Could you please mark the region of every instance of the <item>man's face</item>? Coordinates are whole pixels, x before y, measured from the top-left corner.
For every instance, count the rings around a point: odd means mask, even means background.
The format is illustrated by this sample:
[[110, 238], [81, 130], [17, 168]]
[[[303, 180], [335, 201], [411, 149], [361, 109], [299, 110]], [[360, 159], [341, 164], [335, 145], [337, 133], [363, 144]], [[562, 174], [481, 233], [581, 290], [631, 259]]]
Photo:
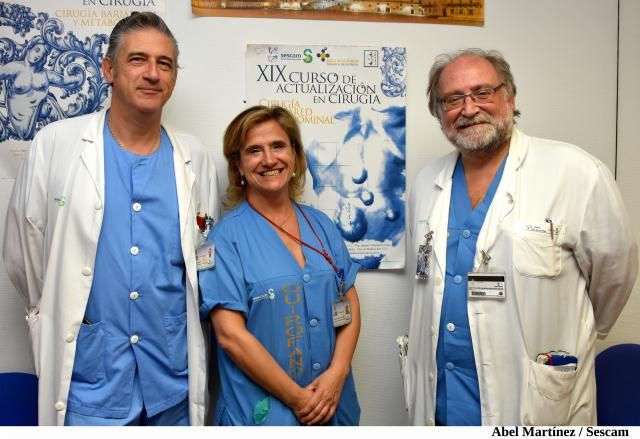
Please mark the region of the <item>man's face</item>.
[[169, 37], [154, 29], [150, 28], [129, 32], [123, 35], [123, 40], [115, 59], [106, 58], [103, 62], [103, 72], [106, 80], [112, 84], [112, 106], [119, 105], [136, 110], [142, 113], [151, 113], [160, 112], [172, 93], [176, 82], [177, 74], [176, 48]]
[[[442, 108], [440, 119], [442, 130], [448, 139], [461, 151], [496, 150], [503, 146], [510, 138], [513, 125], [514, 97], [508, 95], [504, 86], [498, 89], [493, 97], [488, 102], [480, 103], [474, 102], [471, 97], [465, 98], [462, 107], [449, 110]], [[501, 84], [502, 80], [491, 63], [485, 59], [475, 56], [462, 56], [449, 63], [442, 72], [439, 82], [439, 94], [441, 98], [456, 94], [465, 94], [482, 89], [494, 88]]]

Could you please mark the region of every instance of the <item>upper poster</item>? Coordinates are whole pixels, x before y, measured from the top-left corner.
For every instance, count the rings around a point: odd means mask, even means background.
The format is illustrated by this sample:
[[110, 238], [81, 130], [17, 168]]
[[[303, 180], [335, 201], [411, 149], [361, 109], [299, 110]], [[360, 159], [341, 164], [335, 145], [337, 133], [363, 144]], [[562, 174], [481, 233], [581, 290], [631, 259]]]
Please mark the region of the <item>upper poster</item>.
[[192, 12], [197, 15], [214, 16], [277, 18], [300, 19], [405, 22], [453, 24], [482, 26], [484, 22], [484, 0], [401, 0], [383, 1], [361, 0], [191, 0]]
[[246, 95], [248, 105], [279, 105], [291, 111], [300, 123], [308, 167], [307, 184], [303, 201], [323, 210], [336, 224], [346, 242], [352, 257], [366, 269], [395, 269], [404, 267], [406, 100], [406, 49], [396, 47], [248, 45], [246, 57]]
[[102, 78], [101, 63], [108, 44], [108, 36], [116, 23], [133, 12], [151, 10], [164, 15], [164, 0], [24, 0], [20, 2], [0, 2], [0, 178], [15, 178], [24, 154], [37, 131], [53, 121], [101, 110], [108, 104], [109, 85]]

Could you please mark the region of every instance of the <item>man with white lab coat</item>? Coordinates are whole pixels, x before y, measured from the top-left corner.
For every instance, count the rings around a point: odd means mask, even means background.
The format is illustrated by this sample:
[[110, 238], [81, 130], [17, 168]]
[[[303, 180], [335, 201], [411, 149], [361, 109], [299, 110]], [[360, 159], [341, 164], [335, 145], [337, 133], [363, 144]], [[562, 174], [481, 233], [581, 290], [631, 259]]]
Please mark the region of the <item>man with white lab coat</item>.
[[429, 109], [456, 150], [419, 171], [410, 196], [410, 232], [415, 271], [414, 294], [407, 353], [403, 369], [405, 397], [412, 425], [543, 425], [596, 423], [594, 359], [596, 337], [606, 337], [629, 297], [638, 271], [637, 249], [614, 178], [603, 163], [574, 145], [527, 136], [514, 127], [516, 87], [508, 64], [498, 52], [469, 49], [439, 56], [429, 74]]
[[111, 106], [108, 111], [57, 122], [41, 130], [34, 140], [18, 176], [8, 208], [3, 255], [11, 281], [28, 302], [27, 314], [39, 387], [39, 424], [44, 425], [203, 425], [205, 412], [206, 366], [205, 342], [199, 319], [196, 251], [208, 227], [217, 215], [217, 186], [214, 166], [201, 144], [193, 137], [173, 130], [161, 121], [162, 111], [174, 88], [178, 69], [178, 44], [163, 20], [153, 13], [135, 13], [119, 22], [112, 32], [102, 71], [112, 88]]

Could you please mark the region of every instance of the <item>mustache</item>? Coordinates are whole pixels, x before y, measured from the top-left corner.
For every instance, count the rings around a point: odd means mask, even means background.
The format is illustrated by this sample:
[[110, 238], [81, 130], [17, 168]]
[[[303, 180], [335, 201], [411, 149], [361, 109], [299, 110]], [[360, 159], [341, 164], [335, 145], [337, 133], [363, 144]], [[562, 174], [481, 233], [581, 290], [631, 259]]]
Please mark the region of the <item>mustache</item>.
[[483, 114], [477, 114], [472, 118], [468, 118], [464, 116], [460, 116], [454, 123], [454, 128], [463, 128], [480, 123], [493, 123], [492, 119], [488, 116]]

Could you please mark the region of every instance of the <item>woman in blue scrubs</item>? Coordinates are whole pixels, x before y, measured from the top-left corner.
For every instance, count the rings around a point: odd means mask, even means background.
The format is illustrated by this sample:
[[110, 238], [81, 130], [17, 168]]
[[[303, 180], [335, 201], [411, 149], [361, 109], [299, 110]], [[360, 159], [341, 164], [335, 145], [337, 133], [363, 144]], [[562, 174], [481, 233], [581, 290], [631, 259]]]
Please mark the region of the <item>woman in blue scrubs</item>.
[[209, 236], [205, 244], [215, 248], [213, 268], [200, 271], [201, 317], [211, 317], [218, 344], [218, 362], [221, 384], [214, 421], [216, 425], [359, 425], [360, 410], [350, 365], [360, 331], [360, 305], [354, 284], [359, 265], [352, 261], [336, 226], [324, 213], [296, 202], [304, 189], [306, 164], [299, 128], [294, 117], [285, 108], [254, 106], [239, 114], [228, 126], [224, 138], [224, 153], [228, 163], [229, 185], [226, 204], [230, 210]]

